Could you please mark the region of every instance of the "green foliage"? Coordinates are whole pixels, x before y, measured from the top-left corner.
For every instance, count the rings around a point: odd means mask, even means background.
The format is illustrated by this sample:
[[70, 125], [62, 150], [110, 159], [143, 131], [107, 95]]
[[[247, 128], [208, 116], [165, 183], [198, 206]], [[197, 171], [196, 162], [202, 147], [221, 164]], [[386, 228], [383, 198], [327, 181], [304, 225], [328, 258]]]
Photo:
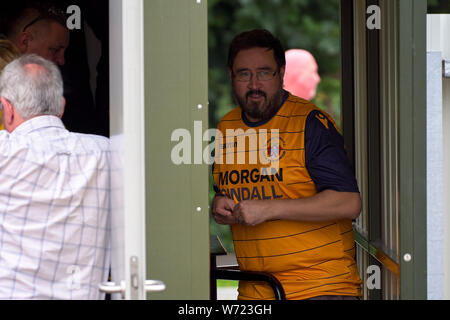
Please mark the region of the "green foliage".
[[232, 39], [239, 33], [249, 29], [264, 28], [269, 30], [281, 40], [287, 50], [293, 48], [300, 48], [310, 51], [315, 57], [319, 66], [319, 73], [322, 79], [317, 96], [313, 102], [336, 118], [335, 120], [339, 123], [340, 113], [340, 51], [339, 0], [263, 0], [231, 0], [227, 1], [219, 0], [209, 0], [209, 46], [210, 118], [210, 127], [215, 127], [224, 114], [233, 108], [234, 103], [232, 98], [226, 64], [227, 60], [228, 47]]
[[233, 288], [237, 289], [238, 287], [239, 281], [229, 280], [217, 280], [217, 287], [220, 288]]
[[[227, 67], [228, 47], [234, 37], [243, 31], [260, 28], [267, 29], [280, 39], [286, 49], [300, 48], [310, 51], [316, 59], [319, 67], [319, 74], [322, 80], [317, 89], [317, 95], [312, 102], [330, 114], [340, 127], [340, 100], [340, 30], [339, 23], [340, 13], [339, 0], [208, 0], [208, 6], [209, 32], [208, 36], [209, 46], [209, 81], [210, 127], [215, 128], [222, 117], [234, 107]], [[232, 242], [229, 227], [219, 226], [211, 219], [211, 233], [220, 236], [227, 250], [232, 250]], [[215, 194], [211, 190], [211, 198]]]
[[433, 14], [446, 14], [450, 13], [450, 2], [447, 0], [429, 0], [427, 1], [428, 7], [428, 13]]

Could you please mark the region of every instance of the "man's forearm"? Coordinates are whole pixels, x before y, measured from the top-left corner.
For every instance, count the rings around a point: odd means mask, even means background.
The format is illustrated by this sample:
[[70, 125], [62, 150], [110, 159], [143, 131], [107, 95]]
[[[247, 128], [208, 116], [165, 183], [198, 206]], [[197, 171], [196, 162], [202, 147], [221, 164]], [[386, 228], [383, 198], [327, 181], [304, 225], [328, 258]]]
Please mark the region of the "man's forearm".
[[299, 199], [293, 199], [273, 201], [271, 205], [272, 211], [270, 214], [270, 220], [287, 220], [311, 222], [316, 222], [346, 219], [354, 219], [358, 217], [361, 210], [361, 199], [359, 193], [339, 192], [331, 190], [326, 190], [311, 197]]
[[348, 219], [355, 219], [359, 214], [361, 210], [361, 199], [359, 193], [338, 192], [331, 190], [326, 190], [311, 197], [299, 199], [273, 200], [264, 200], [244, 201], [235, 206], [233, 211], [233, 215], [239, 223], [243, 223], [245, 225], [254, 226], [267, 221], [280, 220], [286, 220], [308, 222], [317, 222]]

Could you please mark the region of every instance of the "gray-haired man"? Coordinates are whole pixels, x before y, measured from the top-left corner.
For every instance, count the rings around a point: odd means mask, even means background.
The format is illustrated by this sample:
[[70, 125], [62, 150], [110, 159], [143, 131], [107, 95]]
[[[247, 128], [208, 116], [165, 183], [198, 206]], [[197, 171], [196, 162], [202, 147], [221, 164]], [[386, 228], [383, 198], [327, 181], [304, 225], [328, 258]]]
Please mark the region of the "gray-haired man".
[[109, 196], [110, 192], [109, 167], [110, 163], [109, 140], [103, 137], [73, 133], [66, 130], [60, 118], [64, 110], [63, 85], [59, 69], [55, 64], [36, 55], [25, 55], [8, 64], [0, 75], [0, 100], [3, 107], [3, 120], [6, 131], [0, 131], [0, 299], [103, 299], [97, 288], [99, 283], [107, 279], [109, 268]]

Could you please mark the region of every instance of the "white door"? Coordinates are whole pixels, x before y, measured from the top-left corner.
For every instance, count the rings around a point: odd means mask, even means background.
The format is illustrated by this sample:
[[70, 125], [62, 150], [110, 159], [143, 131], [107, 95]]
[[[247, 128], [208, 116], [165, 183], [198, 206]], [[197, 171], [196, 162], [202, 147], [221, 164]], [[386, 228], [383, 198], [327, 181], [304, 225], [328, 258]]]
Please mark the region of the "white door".
[[111, 282], [101, 284], [99, 290], [112, 294], [112, 299], [146, 299], [146, 292], [162, 291], [166, 287], [161, 281], [146, 280], [145, 221], [145, 158], [144, 91], [143, 0], [110, 0], [110, 27], [110, 116], [112, 160], [111, 187], [112, 219], [112, 255]]

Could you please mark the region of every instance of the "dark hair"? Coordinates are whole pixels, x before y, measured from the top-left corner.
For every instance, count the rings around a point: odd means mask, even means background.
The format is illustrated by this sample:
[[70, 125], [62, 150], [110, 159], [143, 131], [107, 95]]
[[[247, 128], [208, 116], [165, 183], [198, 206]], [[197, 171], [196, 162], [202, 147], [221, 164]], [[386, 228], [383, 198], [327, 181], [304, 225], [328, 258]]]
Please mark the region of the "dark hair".
[[240, 51], [253, 48], [266, 48], [274, 51], [274, 56], [279, 68], [286, 66], [285, 51], [279, 39], [273, 36], [268, 30], [262, 29], [254, 29], [256, 30], [248, 31], [244, 32], [236, 36], [232, 41], [229, 49], [228, 62], [228, 67], [232, 69], [234, 62], [235, 58]]
[[67, 15], [61, 3], [55, 4], [55, 1], [33, 0], [16, 0], [8, 5], [7, 10], [2, 10], [1, 15], [4, 16], [0, 24], [6, 37], [10, 39], [41, 20], [54, 21], [66, 28]]
[[66, 28], [67, 16], [62, 7], [55, 5], [50, 2], [46, 1], [35, 1], [30, 4], [28, 8], [36, 10], [39, 15], [26, 24], [23, 28], [23, 32], [30, 26], [41, 20], [47, 20], [54, 21]]

